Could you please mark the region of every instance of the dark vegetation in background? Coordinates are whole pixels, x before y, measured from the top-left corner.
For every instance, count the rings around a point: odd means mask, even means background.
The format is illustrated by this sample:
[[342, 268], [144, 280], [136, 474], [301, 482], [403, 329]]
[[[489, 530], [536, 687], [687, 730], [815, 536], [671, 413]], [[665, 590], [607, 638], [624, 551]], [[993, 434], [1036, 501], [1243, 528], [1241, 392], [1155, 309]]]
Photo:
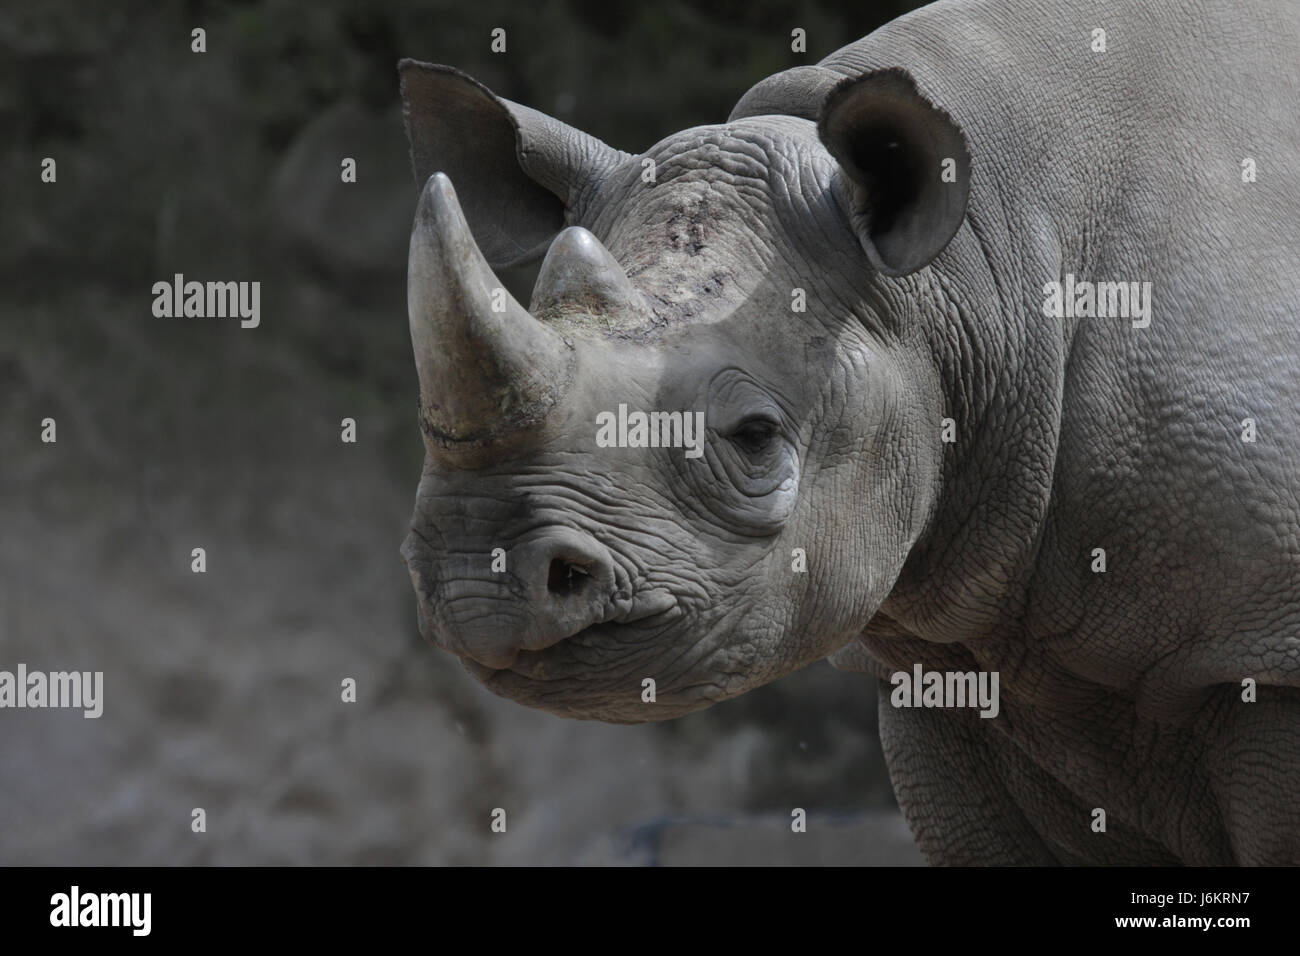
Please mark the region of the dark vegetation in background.
[[[747, 87], [775, 71], [816, 60], [918, 4], [905, 1], [780, 3], [767, 0], [724, 0], [696, 5], [679, 2], [625, 4], [596, 0], [550, 0], [522, 3], [341, 0], [160, 3], [134, 0], [90, 4], [55, 0], [0, 12], [0, 128], [6, 129], [4, 157], [8, 197], [0, 265], [22, 285], [74, 266], [79, 277], [130, 287], [154, 275], [168, 234], [203, 233], [203, 267], [215, 268], [214, 254], [241, 264], [262, 263], [257, 218], [276, 163], [314, 119], [345, 102], [391, 121], [387, 140], [366, 145], [386, 153], [404, 152], [395, 64], [402, 55], [457, 65], [501, 95], [550, 113], [632, 153], [681, 128], [722, 121]], [[38, 201], [22, 185], [32, 181], [27, 172], [45, 155], [60, 156], [60, 181], [72, 185]], [[489, 32], [500, 25], [508, 32], [508, 53], [490, 53]], [[208, 54], [190, 53], [190, 29], [207, 29]], [[790, 30], [806, 29], [808, 54], [790, 52]], [[405, 263], [394, 260], [388, 272], [401, 273]]]

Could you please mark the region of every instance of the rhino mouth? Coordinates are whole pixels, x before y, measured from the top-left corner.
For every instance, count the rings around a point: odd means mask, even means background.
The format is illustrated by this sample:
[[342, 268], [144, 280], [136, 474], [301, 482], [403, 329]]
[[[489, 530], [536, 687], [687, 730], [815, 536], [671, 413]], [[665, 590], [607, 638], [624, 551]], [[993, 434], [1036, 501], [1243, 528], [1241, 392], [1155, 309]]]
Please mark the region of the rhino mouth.
[[622, 650], [626, 653], [611, 654], [611, 668], [624, 663], [627, 656], [661, 643], [666, 631], [685, 615], [680, 604], [665, 592], [658, 592], [651, 601], [634, 601], [630, 610], [614, 619], [595, 623], [550, 646], [534, 650], [520, 649], [508, 667], [491, 667], [465, 655], [460, 662], [470, 674], [486, 685], [500, 681], [508, 675], [530, 682], [543, 682], [570, 678], [590, 681], [602, 671], [592, 671], [592, 657]]
[[494, 668], [462, 656], [462, 667], [492, 694], [561, 717], [629, 725], [673, 719], [738, 695], [751, 685], [752, 672], [729, 657], [720, 668], [718, 658], [734, 635], [729, 627], [707, 626], [696, 609], [675, 601], [670, 607], [631, 623], [609, 621], [590, 625], [571, 637], [541, 650], [520, 650], [508, 667]]

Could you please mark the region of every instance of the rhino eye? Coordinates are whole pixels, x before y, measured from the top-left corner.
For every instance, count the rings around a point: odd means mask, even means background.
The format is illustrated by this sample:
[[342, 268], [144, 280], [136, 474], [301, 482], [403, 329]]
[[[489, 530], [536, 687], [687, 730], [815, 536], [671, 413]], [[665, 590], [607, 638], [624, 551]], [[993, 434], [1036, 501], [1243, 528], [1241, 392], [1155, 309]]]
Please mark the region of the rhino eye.
[[751, 419], [742, 423], [728, 436], [731, 441], [748, 454], [755, 455], [763, 452], [769, 447], [777, 433], [777, 424], [766, 419]]

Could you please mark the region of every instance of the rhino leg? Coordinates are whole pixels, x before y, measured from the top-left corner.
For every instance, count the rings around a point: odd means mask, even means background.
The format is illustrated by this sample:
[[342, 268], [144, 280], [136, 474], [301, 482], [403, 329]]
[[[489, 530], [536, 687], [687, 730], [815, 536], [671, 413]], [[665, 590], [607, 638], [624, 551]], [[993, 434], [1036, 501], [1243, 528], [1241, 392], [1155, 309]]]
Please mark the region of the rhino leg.
[[1212, 791], [1221, 811], [1235, 863], [1249, 865], [1300, 865], [1300, 760], [1278, 760], [1278, 755], [1293, 750], [1295, 741], [1300, 739], [1300, 689], [1264, 685], [1258, 702], [1240, 706], [1234, 699], [1219, 708], [1213, 721], [1216, 733], [1210, 738], [1205, 761]]
[[[1093, 809], [1105, 799], [1082, 799], [1026, 756], [1005, 733], [979, 726], [980, 718], [938, 709], [900, 709], [889, 705], [890, 685], [880, 682], [879, 730], [895, 793], [919, 847], [932, 865], [1178, 865], [1178, 856], [1111, 815], [1103, 833], [1093, 829]], [[1206, 859], [1197, 861], [1227, 863], [1228, 859]]]
[[891, 684], [879, 681], [879, 729], [894, 791], [920, 849], [932, 865], [1053, 865], [1061, 862], [1038, 835], [1006, 789], [996, 761], [981, 738], [962, 722], [936, 710], [897, 709], [889, 704]]

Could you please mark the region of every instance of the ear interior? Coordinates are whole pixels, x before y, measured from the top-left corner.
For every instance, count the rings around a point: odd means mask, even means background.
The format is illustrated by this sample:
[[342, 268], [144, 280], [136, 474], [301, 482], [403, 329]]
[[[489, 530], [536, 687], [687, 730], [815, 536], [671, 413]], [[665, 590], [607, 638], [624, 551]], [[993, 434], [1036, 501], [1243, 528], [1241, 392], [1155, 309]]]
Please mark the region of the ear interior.
[[870, 73], [841, 83], [827, 96], [818, 125], [821, 138], [852, 184], [853, 201], [850, 215], [870, 261], [879, 271], [892, 276], [906, 275], [925, 266], [944, 249], [961, 224], [968, 199], [971, 161], [963, 133], [947, 114], [921, 96], [908, 72], [893, 69]]
[[543, 254], [552, 237], [564, 226], [565, 211], [563, 201], [527, 175], [520, 163], [518, 127], [508, 107], [484, 86], [455, 68], [404, 60], [399, 64], [406, 129], [411, 149], [411, 159], [418, 189], [437, 171], [449, 175], [475, 240], [493, 268], [522, 264]]

